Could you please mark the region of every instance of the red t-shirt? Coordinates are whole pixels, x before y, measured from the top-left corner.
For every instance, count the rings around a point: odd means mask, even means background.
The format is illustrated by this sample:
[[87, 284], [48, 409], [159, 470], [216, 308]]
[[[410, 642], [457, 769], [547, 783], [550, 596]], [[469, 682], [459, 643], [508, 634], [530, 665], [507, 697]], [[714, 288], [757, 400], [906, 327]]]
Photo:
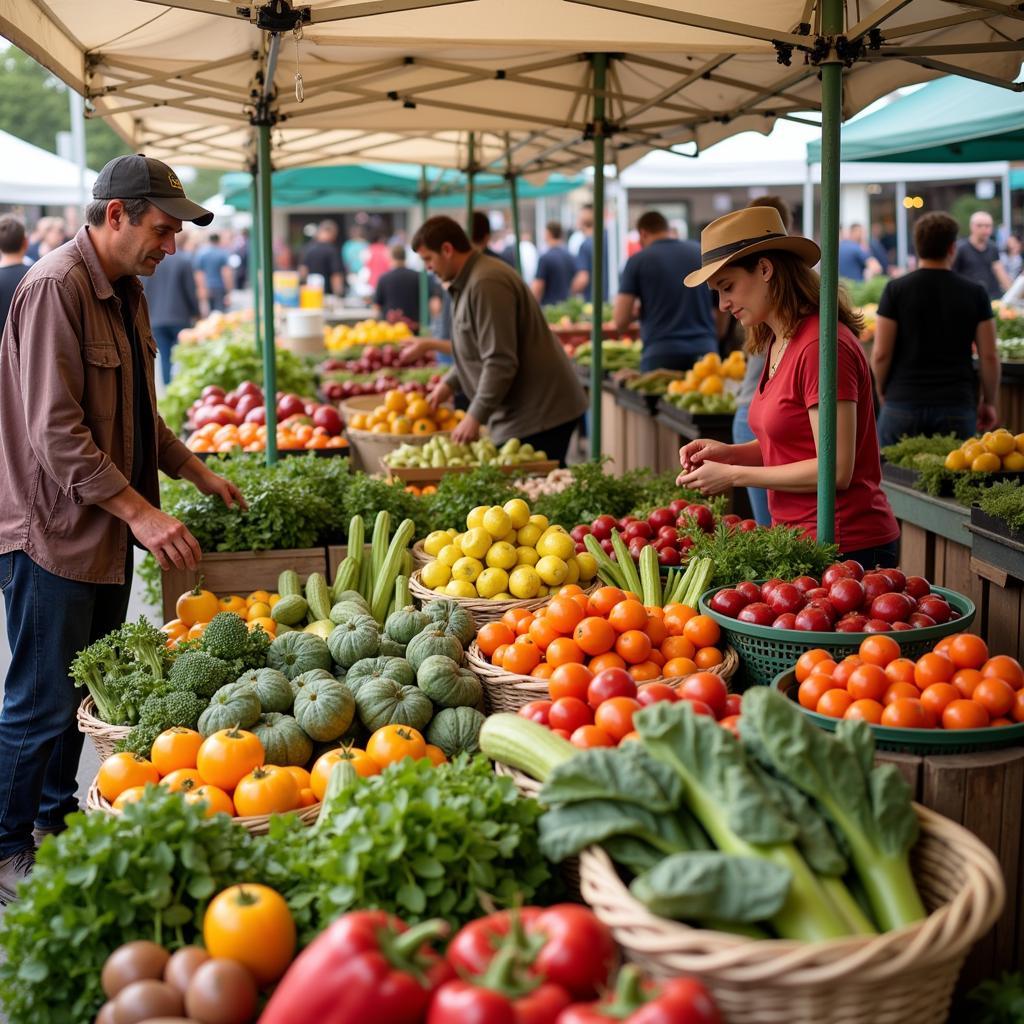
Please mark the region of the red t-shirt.
[[[869, 367], [861, 346], [847, 326], [838, 325], [837, 400], [857, 402], [855, 462], [851, 482], [847, 490], [836, 490], [836, 542], [842, 552], [852, 552], [887, 543], [899, 537], [899, 528], [880, 485], [881, 473]], [[767, 359], [758, 388], [749, 408], [749, 424], [759, 442], [764, 466], [780, 466], [817, 457], [808, 411], [819, 403], [819, 318], [816, 314], [803, 320], [785, 351], [773, 377], [769, 380]], [[769, 509], [774, 523], [799, 527], [812, 536], [816, 535], [817, 494], [768, 490]]]

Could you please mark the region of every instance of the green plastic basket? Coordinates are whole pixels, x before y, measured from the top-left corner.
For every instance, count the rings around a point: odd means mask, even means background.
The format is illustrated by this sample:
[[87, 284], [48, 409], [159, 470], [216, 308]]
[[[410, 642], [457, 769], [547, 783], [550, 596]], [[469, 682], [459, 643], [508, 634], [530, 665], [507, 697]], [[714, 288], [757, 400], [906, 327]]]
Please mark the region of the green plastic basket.
[[[919, 755], [934, 754], [957, 754], [992, 750], [1024, 744], [1024, 723], [1004, 726], [959, 730], [898, 728], [868, 723], [878, 749]], [[773, 684], [778, 691], [796, 703], [798, 686], [793, 669], [778, 674]], [[839, 720], [810, 710], [798, 704], [802, 713], [821, 728], [834, 733]]]
[[[863, 639], [877, 633], [813, 632], [777, 629], [744, 623], [711, 610], [707, 604], [715, 593], [726, 586], [704, 592], [699, 601], [700, 611], [713, 619], [721, 628], [725, 642], [736, 649], [740, 657], [742, 676], [748, 684], [769, 685], [781, 673], [793, 667], [801, 654], [812, 649], [820, 648], [828, 651], [837, 662], [848, 655], [856, 653]], [[960, 616], [944, 624], [886, 634], [897, 640], [904, 656], [915, 659], [930, 650], [942, 637], [967, 630], [975, 618], [976, 606], [965, 596], [943, 588], [933, 587], [932, 592], [945, 598]]]

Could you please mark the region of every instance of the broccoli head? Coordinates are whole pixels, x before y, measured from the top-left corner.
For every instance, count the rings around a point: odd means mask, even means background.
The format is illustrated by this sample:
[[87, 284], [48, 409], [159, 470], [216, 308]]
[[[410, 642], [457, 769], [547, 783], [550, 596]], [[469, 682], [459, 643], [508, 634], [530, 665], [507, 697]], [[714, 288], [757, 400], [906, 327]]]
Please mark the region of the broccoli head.
[[231, 669], [228, 664], [203, 651], [190, 650], [180, 655], [175, 661], [169, 673], [169, 681], [172, 689], [189, 691], [208, 701], [224, 683], [228, 682]]
[[117, 721], [122, 724], [133, 725], [139, 721], [142, 707], [146, 701], [161, 685], [143, 668], [125, 674], [108, 676], [106, 686], [108, 696], [112, 704]]
[[214, 616], [203, 633], [200, 648], [215, 657], [228, 661], [243, 657], [247, 649], [249, 637], [249, 630], [241, 617], [233, 612], [220, 612]]
[[158, 736], [167, 729], [178, 726], [194, 729], [207, 702], [192, 692], [185, 690], [163, 690], [152, 693], [142, 702], [137, 723], [125, 739], [119, 742], [118, 749], [133, 752], [148, 758], [153, 744]]

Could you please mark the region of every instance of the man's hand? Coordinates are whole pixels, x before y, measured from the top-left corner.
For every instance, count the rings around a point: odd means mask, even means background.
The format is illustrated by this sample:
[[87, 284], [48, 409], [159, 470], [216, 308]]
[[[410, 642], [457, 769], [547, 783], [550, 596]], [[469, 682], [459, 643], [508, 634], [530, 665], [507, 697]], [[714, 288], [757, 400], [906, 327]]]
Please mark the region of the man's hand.
[[427, 401], [431, 408], [436, 410], [439, 406], [452, 400], [454, 394], [450, 386], [442, 380], [432, 388], [427, 396]]
[[480, 423], [475, 417], [467, 413], [466, 415], [452, 432], [452, 440], [458, 443], [467, 444], [477, 439], [480, 432]]
[[995, 405], [988, 403], [980, 402], [977, 411], [977, 429], [981, 432], [992, 430], [998, 424], [998, 414]]
[[399, 356], [399, 365], [406, 365], [424, 357], [434, 350], [432, 344], [427, 340], [419, 339], [413, 341], [402, 347]]
[[244, 512], [249, 508], [239, 488], [232, 482], [209, 469], [204, 462], [196, 457], [181, 468], [181, 476], [189, 481], [203, 494], [219, 496], [228, 508], [237, 508]]
[[182, 569], [195, 569], [201, 557], [200, 546], [188, 529], [177, 519], [146, 503], [127, 522], [136, 539], [153, 554], [162, 569], [166, 571], [173, 566]]

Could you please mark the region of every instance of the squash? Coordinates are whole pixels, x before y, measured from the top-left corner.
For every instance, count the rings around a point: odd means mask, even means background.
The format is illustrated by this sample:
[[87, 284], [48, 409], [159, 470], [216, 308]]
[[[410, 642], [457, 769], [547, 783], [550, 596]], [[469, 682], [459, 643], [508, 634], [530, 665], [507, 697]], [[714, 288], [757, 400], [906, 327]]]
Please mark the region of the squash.
[[282, 599], [291, 596], [303, 596], [303, 589], [297, 571], [289, 569], [283, 571], [279, 574], [277, 590]]
[[335, 625], [330, 619], [320, 619], [307, 624], [304, 628], [302, 632], [316, 636], [326, 642]]
[[417, 610], [412, 605], [395, 611], [388, 616], [385, 625], [385, 635], [400, 644], [408, 644], [415, 636], [429, 625], [432, 620], [424, 613]]
[[370, 613], [366, 606], [353, 601], [342, 601], [334, 604], [330, 611], [330, 619], [335, 625], [346, 623], [361, 617], [370, 617]]
[[482, 697], [482, 686], [476, 675], [468, 669], [463, 669], [454, 661], [442, 655], [434, 655], [424, 659], [416, 673], [417, 685], [430, 697], [434, 704], [444, 707], [474, 707]]
[[267, 652], [267, 667], [280, 671], [290, 680], [303, 673], [315, 669], [328, 669], [331, 664], [331, 656], [326, 642], [319, 637], [309, 633], [296, 631], [274, 639]]
[[362, 594], [355, 590], [345, 590], [338, 595], [335, 599], [335, 603], [345, 603], [349, 602], [361, 605], [364, 609], [366, 614], [369, 614], [370, 608], [369, 601]]
[[291, 683], [284, 674], [274, 669], [264, 668], [245, 672], [237, 679], [236, 683], [250, 685], [257, 695], [263, 713], [285, 713], [290, 711], [293, 703], [294, 696]]
[[313, 752], [313, 742], [293, 716], [277, 713], [265, 713], [259, 717], [250, 730], [260, 741], [264, 749], [266, 763], [281, 766], [294, 765], [303, 766], [310, 760]]
[[407, 645], [399, 643], [386, 635], [381, 635], [380, 655], [405, 659]]
[[352, 723], [355, 712], [355, 703], [348, 685], [332, 678], [313, 681], [303, 687], [296, 696], [294, 710], [296, 722], [314, 740], [325, 742], [335, 739], [345, 733]]
[[410, 686], [416, 684], [416, 676], [406, 659], [381, 656], [375, 658], [361, 659], [347, 673], [346, 680], [354, 694], [367, 680], [374, 679], [387, 678], [403, 686]]
[[485, 719], [483, 714], [471, 707], [443, 708], [433, 719], [426, 735], [427, 743], [441, 748], [449, 759], [463, 752], [472, 754], [479, 751], [479, 735]]
[[456, 602], [449, 600], [435, 600], [424, 606], [423, 611], [431, 621], [442, 626], [447, 635], [456, 637], [464, 647], [469, 645], [476, 636], [476, 628], [473, 616]]
[[290, 685], [292, 690], [293, 700], [306, 685], [324, 680], [336, 678], [329, 671], [322, 669], [315, 669], [301, 674], [290, 680]]
[[406, 650], [406, 658], [417, 673], [420, 666], [427, 657], [441, 655], [449, 658], [457, 663], [461, 663], [463, 656], [463, 650], [461, 642], [455, 637], [446, 634], [441, 626], [435, 624], [415, 636], [409, 643]]
[[422, 731], [430, 720], [433, 712], [433, 705], [425, 693], [415, 686], [403, 686], [391, 679], [382, 678], [365, 681], [359, 688], [356, 698], [356, 704], [361, 722], [372, 732], [384, 726], [394, 724], [407, 725]]
[[311, 616], [315, 620], [327, 619], [330, 615], [331, 605], [330, 591], [325, 578], [322, 573], [314, 572], [307, 577], [305, 588], [305, 597], [308, 604]]
[[335, 662], [346, 668], [353, 666], [357, 661], [376, 656], [380, 645], [380, 635], [376, 623], [368, 617], [364, 616], [347, 623], [336, 625], [328, 638], [329, 651]]
[[233, 682], [223, 686], [214, 693], [209, 705], [200, 715], [198, 723], [198, 730], [205, 738], [223, 729], [239, 728], [247, 729], [256, 722], [261, 713], [260, 701], [254, 688], [248, 683]]
[[305, 620], [308, 612], [308, 604], [305, 598], [299, 595], [289, 595], [281, 598], [271, 610], [271, 617], [276, 623], [294, 626]]

